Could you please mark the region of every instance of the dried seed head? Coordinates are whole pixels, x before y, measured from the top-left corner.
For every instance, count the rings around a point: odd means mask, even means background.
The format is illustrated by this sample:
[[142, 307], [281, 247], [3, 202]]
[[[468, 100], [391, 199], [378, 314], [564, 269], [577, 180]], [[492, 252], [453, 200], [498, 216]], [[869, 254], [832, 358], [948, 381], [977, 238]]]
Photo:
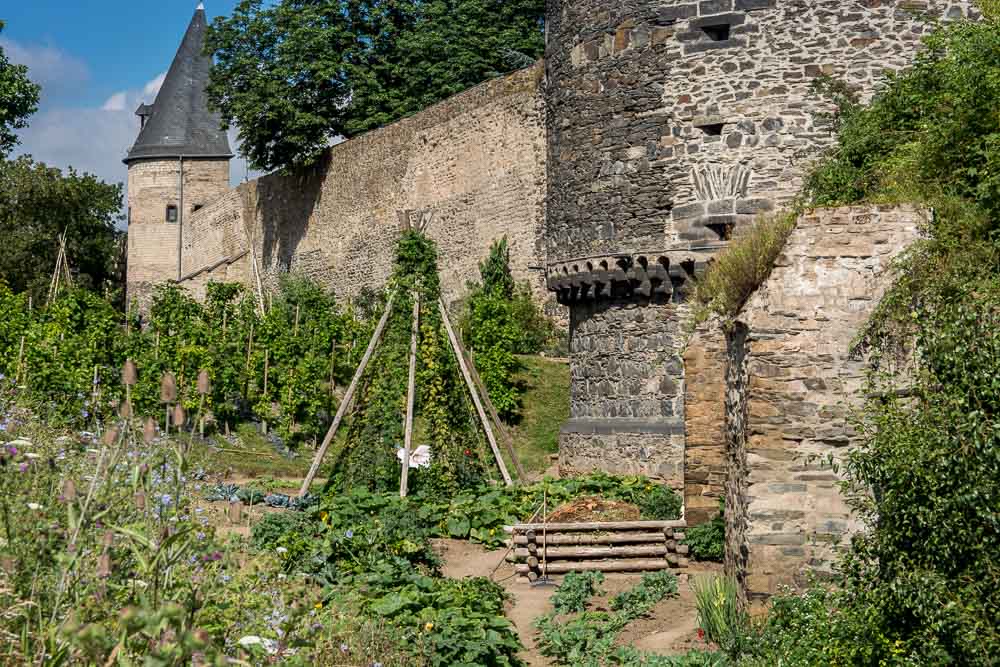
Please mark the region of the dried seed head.
[[100, 578], [105, 579], [109, 577], [111, 573], [111, 558], [109, 553], [106, 552], [101, 554], [98, 561], [97, 576]]
[[156, 435], [156, 423], [152, 417], [148, 417], [145, 422], [143, 432], [143, 438], [145, 443], [148, 444], [154, 440]]
[[146, 506], [146, 497], [145, 493], [140, 491], [134, 495], [134, 500], [136, 508], [140, 511], [144, 511]]
[[65, 502], [74, 502], [77, 497], [75, 483], [71, 478], [67, 478], [64, 482], [62, 490], [62, 500]]
[[179, 404], [174, 407], [173, 414], [173, 421], [174, 425], [178, 427], [183, 426], [186, 420], [186, 416], [185, 411], [182, 405]]
[[197, 385], [198, 393], [203, 396], [210, 392], [210, 382], [208, 372], [203, 370], [198, 374]]
[[119, 435], [119, 430], [117, 426], [110, 426], [105, 432], [102, 439], [102, 443], [106, 446], [113, 446], [118, 439]]
[[161, 380], [160, 399], [162, 403], [171, 403], [175, 401], [177, 396], [177, 386], [175, 376], [169, 372], [165, 372]]
[[132, 415], [131, 405], [127, 401], [122, 401], [118, 407], [118, 411], [121, 418], [125, 419], [129, 419]]
[[106, 531], [103, 540], [103, 546], [105, 550], [109, 549], [113, 546], [114, 538], [114, 533], [111, 531]]
[[15, 572], [16, 566], [16, 562], [14, 558], [9, 556], [4, 556], [0, 561], [0, 566], [5, 572], [13, 577], [17, 573]]
[[135, 386], [137, 383], [137, 368], [135, 364], [131, 359], [127, 359], [123, 367], [122, 374], [122, 381], [124, 385], [131, 386]]

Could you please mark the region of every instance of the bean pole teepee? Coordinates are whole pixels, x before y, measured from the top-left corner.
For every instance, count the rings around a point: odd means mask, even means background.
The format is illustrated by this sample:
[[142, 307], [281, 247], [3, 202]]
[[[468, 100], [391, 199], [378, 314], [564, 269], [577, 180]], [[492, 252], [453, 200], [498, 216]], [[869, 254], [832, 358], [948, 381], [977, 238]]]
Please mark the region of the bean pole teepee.
[[[414, 423], [418, 384], [418, 348], [423, 341], [421, 335], [423, 324], [432, 328], [424, 334], [433, 338], [433, 322], [426, 321], [438, 316], [447, 336], [450, 352], [460, 371], [466, 392], [466, 401], [470, 398], [475, 410], [476, 422], [489, 444], [493, 460], [507, 486], [513, 485], [513, 481], [501, 452], [496, 435], [498, 430], [503, 436], [502, 443], [509, 458], [522, 479], [524, 470], [485, 390], [482, 382], [454, 330], [446, 307], [437, 290], [436, 254], [432, 251], [429, 259], [424, 259], [425, 269], [433, 269], [433, 289], [429, 290], [418, 279], [415, 283], [410, 279], [399, 280], [397, 275], [391, 280], [385, 308], [327, 433], [302, 484], [299, 495], [305, 496], [316, 476], [321, 464], [345, 419], [353, 409], [359, 391], [373, 376], [366, 374], [373, 359], [380, 350], [396, 304], [406, 296], [412, 301], [412, 313], [409, 330], [409, 347], [403, 431], [402, 464], [399, 487], [400, 495], [405, 498], [409, 490], [410, 457], [413, 451]], [[417, 235], [422, 242], [429, 243], [423, 235], [429, 221], [426, 217], [415, 229], [405, 222], [403, 228], [404, 235]], [[422, 319], [422, 311], [428, 300], [433, 304]], [[374, 443], [360, 443], [357, 447], [374, 448]], [[497, 430], [487, 414], [487, 409], [496, 421]], [[366, 409], [384, 409], [384, 405], [375, 405]]]

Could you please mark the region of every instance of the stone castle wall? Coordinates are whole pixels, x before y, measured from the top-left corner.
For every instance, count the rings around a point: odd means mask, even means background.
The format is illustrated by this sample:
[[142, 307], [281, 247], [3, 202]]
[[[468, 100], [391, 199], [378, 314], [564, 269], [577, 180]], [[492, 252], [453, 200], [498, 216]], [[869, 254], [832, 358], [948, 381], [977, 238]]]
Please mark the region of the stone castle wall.
[[[689, 336], [684, 304], [689, 284], [729, 239], [760, 215], [780, 209], [799, 193], [808, 165], [835, 141], [821, 117], [833, 108], [810, 90], [823, 74], [843, 79], [863, 97], [871, 97], [886, 70], [898, 70], [910, 63], [934, 18], [972, 16], [972, 2], [944, 0], [671, 0], [548, 0], [547, 92], [548, 161], [547, 284], [570, 309], [574, 414], [561, 437], [561, 465], [570, 470], [627, 469], [662, 477], [663, 464], [684, 440], [685, 399], [701, 402], [721, 392], [721, 340], [696, 339], [694, 345], [710, 344], [714, 349], [690, 352], [695, 365], [688, 377], [682, 358]], [[707, 420], [694, 429], [687, 492], [702, 517], [722, 490], [723, 448], [709, 444], [722, 427]], [[601, 331], [628, 355], [649, 345], [642, 341], [659, 309], [680, 321], [663, 323], [656, 336], [677, 336], [677, 341], [656, 340], [660, 350], [676, 352], [649, 354], [642, 363], [595, 370], [593, 331]], [[644, 389], [649, 380], [660, 384], [665, 392], [655, 399]], [[672, 407], [653, 415], [645, 407], [656, 400]], [[642, 437], [642, 447], [622, 447], [620, 443]]]
[[[541, 64], [499, 79], [492, 80], [401, 121], [333, 147], [325, 163], [305, 174], [267, 176], [241, 186], [193, 217], [186, 231], [183, 256], [185, 283], [197, 294], [209, 280], [236, 276], [252, 287], [255, 281], [253, 264], [255, 256], [265, 289], [274, 286], [280, 273], [293, 272], [307, 275], [332, 288], [342, 300], [351, 298], [364, 288], [381, 290], [390, 274], [402, 215], [414, 223], [429, 219], [428, 235], [438, 243], [443, 290], [448, 300], [462, 297], [467, 281], [478, 279], [478, 263], [486, 257], [491, 242], [508, 235], [515, 278], [530, 283], [541, 300], [546, 298], [543, 282], [546, 148]], [[248, 252], [251, 237], [255, 252]]]
[[837, 486], [839, 478], [825, 460], [840, 460], [858, 436], [849, 424], [850, 411], [861, 399], [866, 361], [851, 355], [850, 345], [877, 305], [891, 277], [892, 260], [918, 237], [924, 213], [910, 207], [863, 206], [815, 211], [802, 217], [770, 276], [737, 317], [739, 334], [730, 336], [729, 349], [731, 372], [728, 413], [732, 480], [727, 493], [727, 513], [732, 509], [728, 550], [734, 559], [742, 552], [746, 561], [730, 564], [745, 581], [751, 596], [764, 596], [784, 584], [806, 585], [805, 571], [830, 571], [837, 552], [859, 527]]

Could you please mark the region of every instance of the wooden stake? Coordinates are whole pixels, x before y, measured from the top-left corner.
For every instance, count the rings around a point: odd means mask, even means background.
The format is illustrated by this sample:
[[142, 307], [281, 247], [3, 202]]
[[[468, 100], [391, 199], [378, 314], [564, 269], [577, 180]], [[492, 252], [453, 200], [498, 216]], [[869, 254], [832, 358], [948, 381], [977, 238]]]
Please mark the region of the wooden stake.
[[443, 300], [439, 298], [438, 305], [453, 351], [456, 357], [487, 437], [503, 478], [507, 486], [511, 486], [513, 483], [502, 457], [493, 432], [468, 369], [454, 332]]
[[300, 312], [300, 305], [297, 304], [296, 306], [294, 326], [294, 331], [293, 335], [297, 338], [299, 330]]
[[400, 492], [400, 497], [406, 497], [408, 493], [408, 474], [412, 444], [413, 424], [415, 400], [415, 389], [417, 350], [419, 327], [420, 299], [419, 293], [414, 293], [413, 298], [414, 299], [412, 320], [407, 397], [405, 429], [404, 434], [404, 452], [402, 466]]
[[461, 339], [457, 338], [461, 351], [465, 354], [470, 372], [483, 399], [486, 407], [489, 411], [500, 433], [503, 444], [514, 465], [520, 479], [525, 479], [527, 474], [514, 449], [512, 437], [500, 418], [490, 398], [487, 390], [476, 368], [473, 360], [462, 345]]
[[391, 313], [394, 295], [390, 295], [385, 312], [379, 322], [366, 351], [342, 400], [335, 417], [316, 455], [300, 490], [299, 497], [305, 496], [319, 469], [321, 462], [334, 438], [342, 420], [348, 409], [358, 385], [385, 329]]
[[23, 334], [20, 338], [19, 352], [18, 357], [17, 371], [15, 380], [15, 384], [20, 384], [23, 368], [24, 349], [25, 343], [25, 337]]

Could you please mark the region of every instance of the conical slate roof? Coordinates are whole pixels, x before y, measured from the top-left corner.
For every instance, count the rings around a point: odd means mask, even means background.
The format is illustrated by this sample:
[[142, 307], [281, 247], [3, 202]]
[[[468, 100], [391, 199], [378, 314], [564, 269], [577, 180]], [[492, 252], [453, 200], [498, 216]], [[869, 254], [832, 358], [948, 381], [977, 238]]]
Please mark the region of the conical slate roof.
[[199, 5], [151, 109], [145, 108], [146, 120], [135, 143], [124, 161], [127, 165], [137, 159], [195, 157], [232, 158], [232, 154], [226, 133], [221, 129], [220, 117], [208, 110], [206, 90], [212, 60], [203, 53], [207, 22], [203, 6]]

